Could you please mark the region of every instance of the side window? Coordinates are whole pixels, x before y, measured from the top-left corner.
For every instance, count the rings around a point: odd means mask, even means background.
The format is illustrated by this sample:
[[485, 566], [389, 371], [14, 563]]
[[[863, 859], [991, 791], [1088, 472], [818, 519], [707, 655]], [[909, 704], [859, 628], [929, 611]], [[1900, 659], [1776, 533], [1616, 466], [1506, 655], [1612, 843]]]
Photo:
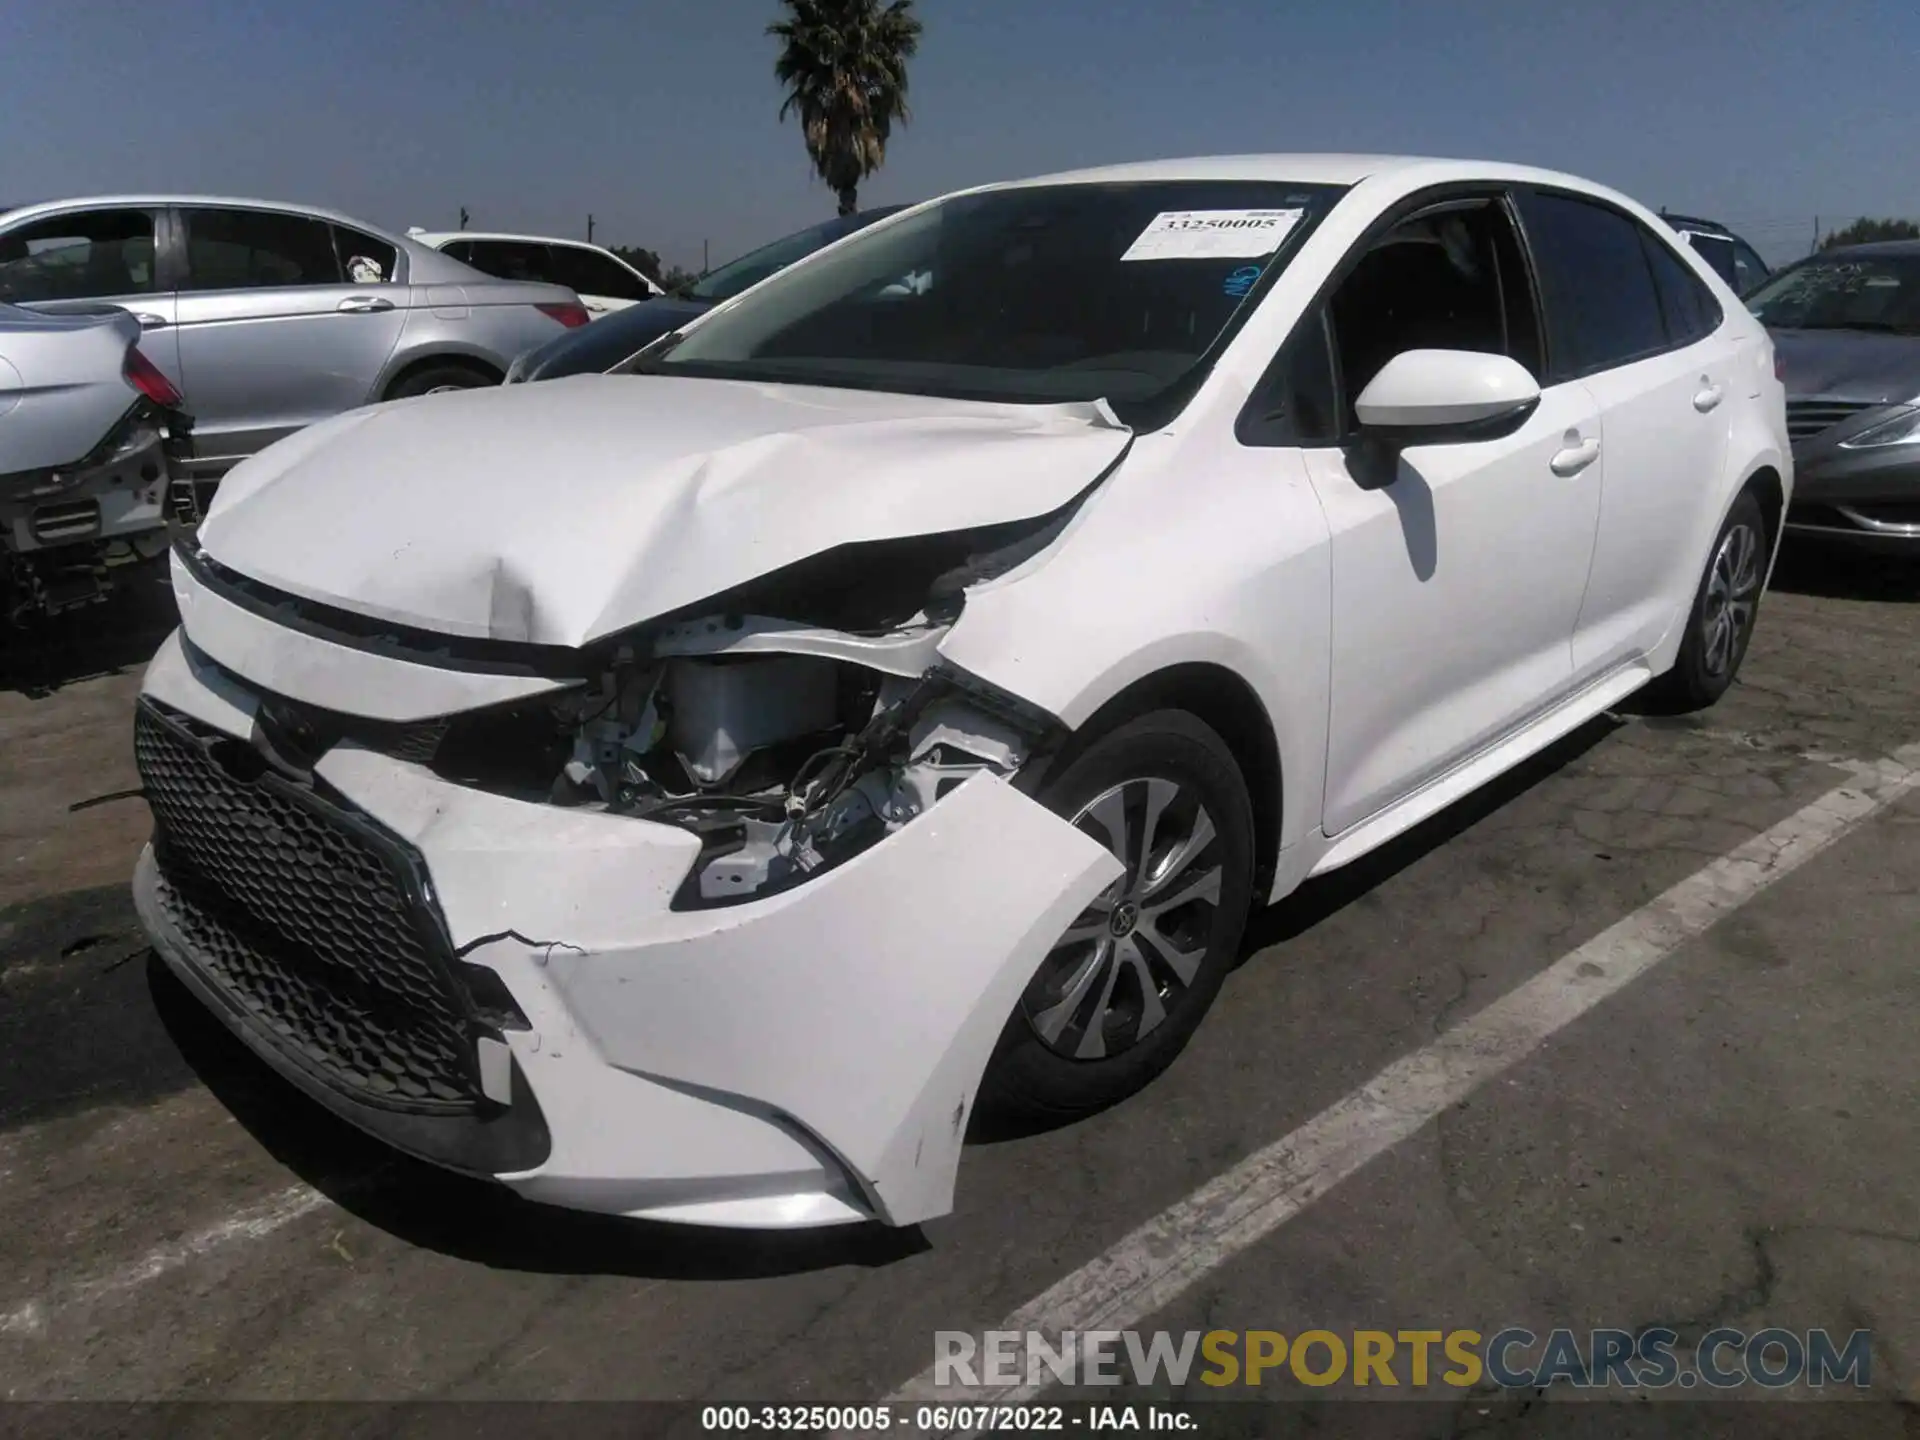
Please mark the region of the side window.
[[581, 294], [639, 301], [650, 297], [652, 293], [640, 279], [614, 260], [593, 250], [569, 245], [556, 244], [549, 247], [553, 260], [551, 278]]
[[1668, 343], [1662, 308], [1635, 220], [1597, 201], [1545, 192], [1523, 192], [1517, 199], [1540, 278], [1551, 353], [1550, 380], [1575, 379], [1665, 350]]
[[472, 255], [473, 243], [465, 240], [458, 240], [449, 242], [439, 247], [441, 252], [462, 263], [472, 264]]
[[187, 237], [187, 277], [183, 289], [197, 291], [337, 285], [343, 280], [328, 224], [317, 219], [277, 212], [190, 208], [183, 211]]
[[474, 241], [467, 263], [487, 274], [504, 280], [549, 282], [551, 265], [545, 245], [532, 242], [510, 241]]
[[398, 254], [396, 247], [376, 237], [336, 224], [332, 229], [336, 257], [349, 284], [367, 285], [392, 282], [397, 276]]
[[1733, 241], [1723, 236], [1693, 231], [1687, 233], [1688, 242], [1730, 286], [1736, 284], [1736, 257]]
[[1642, 227], [1640, 236], [1654, 281], [1669, 341], [1676, 346], [1692, 344], [1715, 330], [1724, 317], [1718, 302], [1698, 277], [1672, 250], [1666, 242]]
[[1734, 287], [1736, 295], [1743, 297], [1754, 290], [1769, 277], [1771, 273], [1765, 263], [1750, 246], [1736, 240], [1734, 244]]
[[105, 209], [69, 213], [27, 224], [0, 236], [0, 300], [15, 303], [108, 297], [154, 292], [156, 288], [155, 216], [143, 210]]
[[1410, 217], [1370, 244], [1348, 270], [1330, 296], [1296, 328], [1252, 398], [1236, 430], [1244, 444], [1303, 445], [1338, 443], [1355, 432], [1354, 400], [1387, 362], [1407, 349], [1438, 348], [1506, 354], [1537, 375], [1541, 361], [1537, 320], [1517, 235], [1503, 205], [1487, 198], [1445, 203]]

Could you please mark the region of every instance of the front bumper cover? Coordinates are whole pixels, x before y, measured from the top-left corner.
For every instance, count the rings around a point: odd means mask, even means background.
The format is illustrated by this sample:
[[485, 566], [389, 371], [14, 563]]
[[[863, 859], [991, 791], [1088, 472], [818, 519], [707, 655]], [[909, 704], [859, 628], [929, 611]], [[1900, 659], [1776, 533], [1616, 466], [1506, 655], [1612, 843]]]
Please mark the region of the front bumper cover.
[[1874, 409], [1795, 444], [1795, 487], [1786, 528], [1801, 534], [1817, 534], [1875, 548], [1902, 551], [1920, 550], [1920, 446], [1902, 444], [1849, 450], [1843, 443], [1886, 419], [1886, 409]]
[[[981, 775], [959, 786], [926, 814], [847, 863], [794, 890], [722, 911], [672, 912], [667, 906], [698, 852], [694, 836], [646, 821], [516, 801], [452, 785], [420, 767], [344, 742], [320, 759], [314, 775], [421, 859], [430, 903], [457, 963], [491, 969], [522, 1013], [527, 1028], [502, 1031], [513, 1065], [511, 1113], [530, 1101], [550, 1139], [545, 1158], [516, 1168], [433, 1152], [382, 1114], [316, 1097], [395, 1146], [462, 1168], [485, 1170], [531, 1199], [586, 1209], [699, 1223], [788, 1228], [863, 1219], [912, 1224], [950, 1210], [965, 1125], [988, 1057], [1025, 984], [1059, 934], [1119, 871], [1107, 850], [1001, 780]], [[145, 695], [240, 740], [250, 735], [258, 698], [173, 637], [147, 673]], [[217, 1011], [221, 1006], [154, 907], [151, 857], [141, 861], [142, 914], [162, 954]], [[287, 1057], [257, 1034], [248, 1041], [287, 1075]]]

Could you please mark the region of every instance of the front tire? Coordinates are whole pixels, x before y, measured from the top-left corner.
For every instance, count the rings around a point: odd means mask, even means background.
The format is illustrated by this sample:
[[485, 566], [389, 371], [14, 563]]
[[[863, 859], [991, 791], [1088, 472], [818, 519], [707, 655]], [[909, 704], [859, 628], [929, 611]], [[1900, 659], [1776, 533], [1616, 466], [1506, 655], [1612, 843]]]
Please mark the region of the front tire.
[[1751, 640], [1765, 577], [1769, 542], [1765, 519], [1757, 498], [1748, 490], [1735, 501], [1714, 543], [1687, 620], [1686, 633], [1672, 669], [1657, 680], [1651, 690], [1664, 707], [1679, 713], [1711, 707], [1733, 683]]
[[978, 1111], [991, 1122], [1026, 1127], [1054, 1125], [1104, 1108], [1142, 1089], [1177, 1057], [1209, 1009], [1238, 953], [1250, 906], [1254, 857], [1252, 809], [1234, 756], [1214, 731], [1187, 712], [1162, 710], [1128, 721], [1072, 757], [1040, 793], [1040, 801], [1114, 852], [1128, 872], [1078, 917], [1032, 977], [1002, 1035], [983, 1082]]
[[385, 397], [389, 400], [484, 387], [498, 383], [489, 376], [472, 367], [456, 364], [428, 365], [403, 377], [391, 386]]

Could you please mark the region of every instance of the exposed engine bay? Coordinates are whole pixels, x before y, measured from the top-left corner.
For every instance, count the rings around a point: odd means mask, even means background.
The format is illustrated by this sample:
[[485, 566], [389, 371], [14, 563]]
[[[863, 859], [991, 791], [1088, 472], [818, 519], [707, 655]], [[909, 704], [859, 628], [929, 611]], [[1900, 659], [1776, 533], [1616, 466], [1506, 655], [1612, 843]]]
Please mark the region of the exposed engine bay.
[[922, 814], [951, 789], [976, 773], [1014, 774], [1047, 739], [1051, 721], [936, 664], [919, 673], [899, 673], [932, 652], [946, 628], [935, 624], [876, 639], [735, 616], [683, 625], [658, 641], [653, 659], [625, 656], [596, 682], [538, 702], [455, 719], [430, 738], [433, 769], [450, 779], [571, 807], [589, 807], [677, 826], [700, 836], [703, 852], [674, 906], [695, 909], [769, 895], [839, 863]]

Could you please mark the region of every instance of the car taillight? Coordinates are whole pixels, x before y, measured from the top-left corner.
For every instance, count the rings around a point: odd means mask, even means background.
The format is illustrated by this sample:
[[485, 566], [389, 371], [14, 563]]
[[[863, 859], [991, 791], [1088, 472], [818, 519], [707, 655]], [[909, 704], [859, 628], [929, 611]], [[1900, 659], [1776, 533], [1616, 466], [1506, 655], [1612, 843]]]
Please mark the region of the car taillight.
[[1773, 356], [1773, 368], [1776, 381], [1785, 382], [1785, 367], [1783, 358], [1776, 349]]
[[584, 304], [577, 301], [561, 303], [543, 303], [535, 306], [540, 312], [557, 321], [567, 328], [576, 328], [588, 324], [591, 317]]
[[179, 408], [183, 402], [183, 397], [166, 375], [160, 370], [134, 345], [129, 345], [123, 366], [124, 377], [135, 389], [158, 405], [168, 408]]

